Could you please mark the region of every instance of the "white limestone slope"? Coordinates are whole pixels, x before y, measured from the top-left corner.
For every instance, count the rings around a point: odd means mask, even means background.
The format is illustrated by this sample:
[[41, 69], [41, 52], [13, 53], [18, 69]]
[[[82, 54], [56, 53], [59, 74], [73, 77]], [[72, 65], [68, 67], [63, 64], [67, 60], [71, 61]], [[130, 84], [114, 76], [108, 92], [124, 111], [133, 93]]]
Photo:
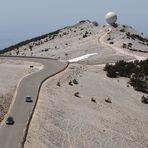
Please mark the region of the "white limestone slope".
[[[134, 90], [132, 86], [127, 87], [128, 79], [124, 78], [112, 79], [107, 77], [105, 72], [103, 71], [103, 67], [97, 66], [90, 66], [74, 64], [71, 64], [66, 71], [63, 72], [48, 80], [43, 84], [36, 109], [28, 133], [27, 140], [25, 144], [25, 148], [87, 148], [144, 148], [148, 147], [148, 114], [147, 116], [148, 109], [147, 105], [142, 104], [140, 100], [143, 93], [138, 92]], [[78, 82], [78, 84], [69, 85], [69, 82], [74, 80], [75, 78]], [[112, 103], [104, 102], [107, 97], [111, 99]], [[75, 97], [75, 92], [79, 92], [79, 97]], [[91, 101], [92, 97], [97, 103]], [[56, 86], [59, 81], [60, 87]]]
[[[83, 58], [81, 62], [88, 64], [102, 64], [111, 62], [115, 62], [119, 60], [130, 60], [136, 57], [132, 55], [137, 55], [137, 59], [139, 55], [141, 55], [147, 57], [147, 53], [145, 53], [135, 52], [128, 49], [124, 49], [123, 51], [122, 47], [123, 43], [127, 44], [131, 43], [134, 50], [141, 50], [145, 52], [147, 52], [148, 51], [148, 47], [146, 42], [143, 42], [137, 39], [127, 38], [127, 33], [134, 34], [138, 35], [144, 38], [144, 36], [134, 30], [132, 27], [124, 25], [120, 25], [117, 27], [113, 27], [108, 25], [98, 26], [92, 22], [88, 21], [84, 21], [72, 26], [66, 27], [53, 36], [48, 36], [35, 42], [31, 42], [25, 45], [13, 50], [6, 53], [4, 54], [8, 55], [12, 55], [33, 56], [37, 56], [53, 58], [64, 61], [68, 61], [75, 58], [80, 57], [84, 55], [88, 55], [92, 53], [98, 53], [95, 55], [84, 59]], [[103, 38], [104, 43], [98, 42], [98, 38]], [[111, 33], [107, 33], [107, 28], [111, 28]], [[108, 43], [113, 42], [115, 42], [113, 46]], [[110, 48], [110, 47], [114, 47], [115, 48]], [[105, 36], [103, 35], [106, 34]]]
[[[91, 22], [87, 21], [65, 29], [61, 31], [59, 35], [52, 40], [39, 46], [33, 48], [33, 56], [42, 56], [53, 57], [63, 61], [69, 61], [70, 63], [69, 67], [63, 72], [48, 80], [43, 84], [36, 109], [28, 133], [27, 140], [25, 144], [25, 148], [41, 148], [39, 147], [48, 148], [97, 148], [113, 148], [117, 147], [122, 148], [141, 148], [148, 147], [148, 122], [147, 114], [148, 110], [147, 105], [141, 103], [141, 97], [145, 94], [135, 91], [132, 86], [127, 85], [128, 79], [124, 78], [112, 79], [107, 77], [105, 72], [103, 70], [105, 63], [113, 63], [119, 60], [143, 60], [148, 58], [147, 47], [145, 44], [137, 39], [127, 39], [126, 33], [130, 31], [130, 34], [139, 34], [132, 28], [128, 26], [124, 26], [112, 27], [107, 25], [101, 26], [94, 26]], [[132, 42], [132, 48], [139, 50], [139, 46], [143, 52], [132, 51], [127, 48], [122, 48], [124, 42], [127, 44]], [[91, 31], [88, 36], [84, 38], [82, 35], [87, 30]], [[107, 97], [111, 99], [112, 103], [104, 102]], [[78, 82], [78, 84], [74, 84], [72, 83], [75, 78]], [[75, 93], [79, 93], [79, 97], [75, 97]], [[25, 54], [29, 54], [29, 51], [25, 50]], [[46, 47], [50, 47], [49, 50], [45, 51]], [[107, 28], [111, 28], [110, 32]], [[96, 102], [92, 101], [93, 98]]]

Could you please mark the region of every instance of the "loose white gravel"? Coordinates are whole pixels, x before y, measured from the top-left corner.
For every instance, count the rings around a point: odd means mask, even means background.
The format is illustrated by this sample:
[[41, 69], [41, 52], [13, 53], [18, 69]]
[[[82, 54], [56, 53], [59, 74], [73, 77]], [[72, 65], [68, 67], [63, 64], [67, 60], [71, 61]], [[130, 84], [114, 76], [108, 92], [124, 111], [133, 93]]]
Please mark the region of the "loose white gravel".
[[[68, 67], [67, 70], [46, 81], [43, 86], [41, 90], [38, 103], [30, 126], [29, 131], [25, 145], [25, 148], [72, 148], [132, 148], [144, 148], [148, 147], [148, 116], [147, 114], [148, 110], [147, 105], [142, 104], [140, 100], [143, 94], [134, 90], [131, 86], [127, 87], [128, 79], [123, 78], [113, 79], [107, 77], [101, 66], [88, 66], [73, 64]], [[73, 78], [77, 80], [79, 84], [69, 85], [69, 82], [73, 80]], [[112, 102], [111, 104], [105, 102], [106, 98], [110, 98]], [[78, 92], [80, 93], [80, 97], [75, 97], [73, 93]], [[91, 101], [92, 98], [96, 100], [96, 103]], [[57, 82], [59, 82], [61, 86], [56, 86]]]

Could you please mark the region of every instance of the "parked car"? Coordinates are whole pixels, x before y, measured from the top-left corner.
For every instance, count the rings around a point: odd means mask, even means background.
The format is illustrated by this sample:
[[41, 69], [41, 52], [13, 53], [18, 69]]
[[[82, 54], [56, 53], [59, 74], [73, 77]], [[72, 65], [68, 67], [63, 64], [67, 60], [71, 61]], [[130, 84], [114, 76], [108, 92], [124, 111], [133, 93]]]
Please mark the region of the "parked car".
[[12, 116], [9, 116], [6, 120], [6, 124], [10, 125], [14, 124], [14, 120]]
[[26, 102], [32, 102], [32, 97], [30, 96], [26, 96]]

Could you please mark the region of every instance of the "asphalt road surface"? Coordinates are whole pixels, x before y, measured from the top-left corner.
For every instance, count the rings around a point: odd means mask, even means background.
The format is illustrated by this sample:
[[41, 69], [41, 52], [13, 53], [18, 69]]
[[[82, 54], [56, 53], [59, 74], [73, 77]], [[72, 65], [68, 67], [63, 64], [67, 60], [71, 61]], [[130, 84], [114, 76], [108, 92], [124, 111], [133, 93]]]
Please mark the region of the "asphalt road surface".
[[[17, 94], [14, 102], [12, 106], [9, 111], [7, 116], [13, 116], [15, 121], [14, 125], [10, 125], [2, 124], [0, 127], [0, 148], [21, 148], [24, 135], [24, 131], [25, 131], [28, 120], [33, 110], [33, 108], [35, 105], [35, 103], [36, 99], [37, 101], [38, 91], [43, 80], [63, 70], [67, 67], [67, 64], [55, 60], [49, 59], [35, 58], [15, 57], [0, 57], [0, 59], [19, 60], [36, 62], [40, 63], [44, 65], [44, 68], [41, 70], [26, 77], [21, 81], [19, 86], [17, 90]], [[25, 97], [27, 96], [31, 96], [33, 100], [33, 102], [31, 103], [26, 103], [25, 101]]]

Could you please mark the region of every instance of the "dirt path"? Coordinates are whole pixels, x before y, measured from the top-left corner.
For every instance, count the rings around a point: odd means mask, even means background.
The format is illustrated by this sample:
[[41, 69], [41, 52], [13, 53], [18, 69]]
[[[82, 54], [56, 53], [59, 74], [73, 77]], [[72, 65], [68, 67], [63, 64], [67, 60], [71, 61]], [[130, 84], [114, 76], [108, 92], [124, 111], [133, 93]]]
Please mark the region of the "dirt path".
[[105, 34], [102, 34], [101, 38], [100, 36], [98, 40], [99, 42], [100, 43], [105, 46], [109, 47], [113, 49], [118, 53], [116, 54], [124, 54], [124, 55], [133, 57], [138, 60], [146, 60], [148, 57], [147, 57], [143, 55], [144, 56], [140, 55], [136, 55], [138, 54], [128, 52], [127, 50], [122, 48], [116, 47], [114, 45], [108, 44], [105, 42], [105, 38], [107, 34], [108, 33], [103, 33]]

